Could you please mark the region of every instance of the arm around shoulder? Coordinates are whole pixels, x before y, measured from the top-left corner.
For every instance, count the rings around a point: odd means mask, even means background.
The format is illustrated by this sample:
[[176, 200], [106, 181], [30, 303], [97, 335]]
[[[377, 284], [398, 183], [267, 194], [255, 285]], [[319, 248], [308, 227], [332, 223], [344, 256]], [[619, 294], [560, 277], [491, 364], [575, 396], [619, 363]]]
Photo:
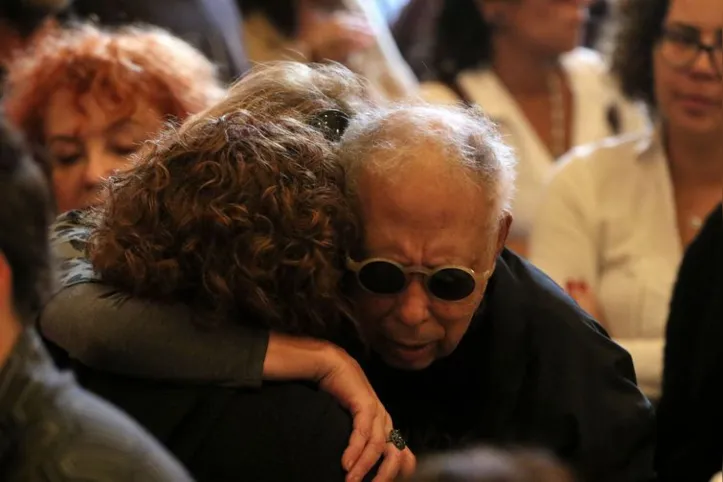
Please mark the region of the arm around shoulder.
[[157, 379], [216, 384], [235, 387], [260, 386], [268, 339], [268, 332], [239, 325], [226, 324], [213, 330], [200, 330], [193, 323], [193, 313], [183, 304], [162, 304], [128, 296], [107, 285], [96, 283], [81, 283], [62, 290], [53, 297], [40, 315], [40, 328], [45, 337], [68, 352], [70, 356], [91, 367], [125, 375]]

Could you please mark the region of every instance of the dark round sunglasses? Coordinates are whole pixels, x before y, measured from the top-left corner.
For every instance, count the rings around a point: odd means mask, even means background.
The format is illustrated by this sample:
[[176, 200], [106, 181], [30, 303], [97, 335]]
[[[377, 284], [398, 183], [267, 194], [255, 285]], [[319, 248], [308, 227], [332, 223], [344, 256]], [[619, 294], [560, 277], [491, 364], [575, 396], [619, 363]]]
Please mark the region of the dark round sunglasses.
[[382, 258], [372, 258], [359, 262], [347, 258], [347, 268], [354, 273], [360, 286], [365, 290], [373, 294], [384, 295], [393, 295], [403, 292], [409, 284], [411, 276], [415, 274], [423, 275], [424, 285], [428, 293], [435, 298], [445, 301], [460, 301], [470, 296], [475, 290], [478, 278], [486, 279], [493, 273], [492, 269], [486, 271], [477, 276], [473, 270], [465, 267], [450, 265], [430, 269], [422, 267], [405, 267], [394, 261]]

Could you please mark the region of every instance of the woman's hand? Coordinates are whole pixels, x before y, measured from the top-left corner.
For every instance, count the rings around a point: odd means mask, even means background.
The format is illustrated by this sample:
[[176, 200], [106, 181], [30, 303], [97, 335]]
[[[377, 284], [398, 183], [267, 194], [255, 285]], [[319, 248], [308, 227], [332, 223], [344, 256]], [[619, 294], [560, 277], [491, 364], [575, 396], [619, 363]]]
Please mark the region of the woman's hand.
[[386, 440], [393, 428], [392, 420], [371, 386], [358, 363], [342, 349], [328, 342], [271, 333], [263, 369], [264, 379], [289, 380], [314, 380], [324, 390], [336, 398], [353, 415], [353, 429], [349, 444], [342, 458], [342, 465], [348, 473], [347, 478], [348, 482], [361, 480], [376, 464], [383, 454], [384, 458], [373, 481], [378, 482], [395, 480], [399, 476], [412, 475], [416, 466], [415, 457], [407, 447], [401, 451]]
[[325, 372], [319, 381], [319, 386], [339, 400], [342, 405], [350, 411], [354, 419], [354, 426], [349, 445], [342, 458], [342, 465], [348, 471], [347, 482], [361, 480], [375, 465], [383, 453], [384, 459], [373, 481], [378, 482], [396, 480], [399, 475], [407, 476], [415, 472], [416, 460], [409, 448], [400, 451], [391, 443], [386, 440], [393, 428], [392, 419], [374, 391], [358, 363], [343, 350], [337, 348], [331, 350]]
[[330, 60], [345, 63], [353, 53], [367, 48], [373, 44], [374, 36], [366, 20], [357, 14], [342, 11], [329, 13], [325, 12], [314, 11], [312, 7], [312, 11], [302, 14], [302, 19], [298, 39], [303, 46], [302, 50], [308, 51], [314, 61]]

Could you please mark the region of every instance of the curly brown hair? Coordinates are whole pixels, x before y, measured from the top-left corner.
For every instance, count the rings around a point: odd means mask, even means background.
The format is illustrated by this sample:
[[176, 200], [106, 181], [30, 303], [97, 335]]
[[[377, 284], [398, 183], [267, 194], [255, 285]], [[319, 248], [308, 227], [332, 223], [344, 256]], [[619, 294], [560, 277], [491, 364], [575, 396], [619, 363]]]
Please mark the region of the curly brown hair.
[[623, 93], [632, 99], [644, 101], [653, 113], [656, 108], [656, 103], [654, 88], [653, 52], [662, 34], [663, 23], [669, 8], [670, 0], [627, 0], [622, 4], [619, 16], [619, 28], [615, 42], [615, 47], [612, 60], [612, 71], [619, 79]]
[[[363, 98], [362, 83], [346, 69], [279, 64], [257, 70], [234, 86], [224, 101], [193, 117], [178, 129], [167, 131], [141, 154], [134, 168], [109, 182], [108, 200], [97, 213], [89, 250], [92, 262], [104, 279], [136, 295], [159, 300], [183, 300], [213, 323], [234, 320], [284, 332], [328, 338], [337, 337], [350, 307], [340, 287], [346, 249], [357, 237], [356, 219], [344, 196], [344, 175], [336, 155], [336, 144], [327, 140], [322, 131], [309, 125], [308, 120], [323, 110], [347, 108]], [[301, 85], [313, 82], [316, 89], [301, 89]]]

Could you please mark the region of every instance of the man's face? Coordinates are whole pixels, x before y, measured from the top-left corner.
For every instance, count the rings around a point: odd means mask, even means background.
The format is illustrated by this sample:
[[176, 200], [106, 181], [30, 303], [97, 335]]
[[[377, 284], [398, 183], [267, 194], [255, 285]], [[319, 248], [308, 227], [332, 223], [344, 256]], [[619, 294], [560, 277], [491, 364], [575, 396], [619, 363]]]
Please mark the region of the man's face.
[[[406, 267], [420, 267], [431, 269], [451, 265], [465, 267], [474, 271], [475, 284], [471, 294], [460, 301], [444, 301], [433, 296], [426, 287], [424, 277], [419, 274], [411, 275], [407, 286], [401, 293], [390, 295], [373, 294], [359, 287], [355, 289], [356, 314], [371, 346], [387, 364], [400, 369], [419, 370], [428, 367], [432, 362], [453, 352], [468, 329], [471, 320], [482, 299], [488, 278], [484, 273], [494, 268], [497, 234], [486, 229], [493, 208], [486, 203], [484, 194], [468, 180], [455, 173], [450, 173], [448, 167], [431, 162], [429, 166], [410, 167], [410, 173], [393, 182], [381, 174], [362, 173], [358, 183], [358, 192], [365, 234], [363, 259], [384, 258]], [[431, 150], [420, 150], [415, 155], [440, 155]]]

